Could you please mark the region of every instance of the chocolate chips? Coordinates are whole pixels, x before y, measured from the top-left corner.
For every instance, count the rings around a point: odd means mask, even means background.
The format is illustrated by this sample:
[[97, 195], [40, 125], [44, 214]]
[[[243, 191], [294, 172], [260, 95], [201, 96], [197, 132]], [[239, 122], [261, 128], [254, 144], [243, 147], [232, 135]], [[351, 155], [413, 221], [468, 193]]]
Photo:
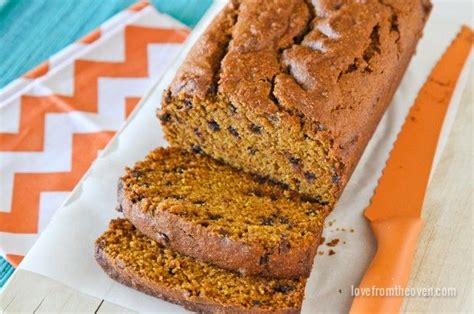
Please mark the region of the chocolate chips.
[[208, 126], [211, 130], [215, 132], [220, 131], [220, 125], [214, 120], [212, 120], [208, 122]]
[[301, 195], [300, 197], [301, 201], [306, 202], [313, 203], [317, 203], [322, 204], [321, 200], [318, 198], [313, 197], [306, 195]]
[[229, 126], [227, 130], [228, 130], [230, 134], [234, 136], [235, 138], [240, 139], [240, 136], [237, 130], [238, 129], [236, 129], [233, 127]]
[[261, 221], [261, 225], [266, 226], [272, 226], [273, 224], [273, 217], [263, 217]]
[[167, 104], [171, 103], [172, 97], [171, 92], [172, 91], [168, 90], [166, 91], [166, 95], [164, 99], [165, 103], [169, 103]]
[[256, 153], [257, 151], [258, 150], [252, 147], [248, 147], [247, 150], [249, 154], [250, 155], [254, 156]]
[[305, 178], [308, 183], [314, 183], [316, 179], [316, 175], [312, 172], [305, 172], [304, 175]]
[[[283, 216], [279, 216], [278, 212], [276, 212], [271, 215], [272, 216], [266, 217], [262, 217], [261, 220], [261, 225], [266, 226], [273, 226], [275, 222], [276, 221], [280, 223], [280, 224], [289, 225], [290, 223], [289, 219], [287, 217]], [[286, 240], [288, 243], [289, 246], [289, 243], [286, 239], [283, 239], [282, 242], [283, 244]]]
[[183, 166], [178, 166], [174, 168], [173, 171], [173, 172], [181, 174], [184, 173], [185, 169]]
[[267, 254], [266, 254], [260, 257], [260, 265], [264, 265], [268, 263], [269, 259], [269, 255]]
[[299, 168], [301, 165], [301, 159], [298, 158], [293, 156], [289, 156], [288, 159], [289, 163], [295, 168]]
[[219, 214], [216, 214], [208, 213], [208, 218], [211, 220], [219, 220], [223, 218], [223, 216]]
[[185, 101], [184, 99], [183, 105], [184, 103], [184, 108], [188, 110], [193, 108], [193, 105], [191, 100], [187, 99]]
[[131, 176], [135, 178], [138, 178], [143, 176], [144, 174], [144, 172], [139, 170], [134, 170], [132, 171], [131, 172]]
[[198, 145], [193, 145], [191, 149], [193, 150], [191, 151], [197, 154], [203, 153], [202, 152], [202, 147]]
[[171, 122], [172, 118], [171, 114], [166, 112], [165, 112], [158, 114], [158, 116], [159, 120], [163, 123], [167, 123]]
[[276, 292], [283, 293], [287, 293], [291, 291], [292, 289], [291, 287], [287, 285], [278, 284], [274, 286], [273, 289]]
[[262, 127], [258, 125], [252, 123], [249, 127], [250, 131], [255, 134], [261, 134], [262, 130]]
[[133, 201], [134, 203], [139, 202], [140, 202], [146, 197], [143, 194], [139, 193], [134, 193]]
[[198, 200], [193, 200], [192, 203], [198, 205], [203, 205], [207, 202], [206, 201], [201, 199], [196, 199]]
[[233, 115], [237, 113], [238, 112], [236, 107], [232, 104], [229, 104], [229, 108], [231, 112]]
[[255, 181], [261, 184], [263, 184], [268, 181], [268, 179], [262, 176], [256, 175], [255, 175], [252, 177], [256, 180]]
[[260, 189], [252, 189], [254, 190], [250, 190], [249, 193], [251, 195], [259, 197], [263, 197], [264, 194], [263, 193]]

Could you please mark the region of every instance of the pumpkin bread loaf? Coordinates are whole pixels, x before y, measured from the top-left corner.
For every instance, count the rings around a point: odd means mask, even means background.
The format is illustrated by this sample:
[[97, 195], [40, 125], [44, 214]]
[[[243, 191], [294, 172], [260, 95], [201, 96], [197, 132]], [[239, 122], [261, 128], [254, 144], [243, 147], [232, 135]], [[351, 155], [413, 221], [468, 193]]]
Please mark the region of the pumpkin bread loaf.
[[108, 275], [117, 281], [148, 294], [179, 304], [192, 311], [211, 313], [299, 313], [302, 303], [305, 285], [305, 279], [271, 279], [256, 277], [246, 277], [234, 272], [228, 271], [177, 253], [148, 238], [137, 230], [127, 220], [121, 219], [112, 220], [107, 231], [97, 239], [95, 247], [95, 258]]
[[158, 148], [132, 168], [128, 168], [119, 183], [119, 210], [123, 212], [126, 218], [143, 233], [175, 251], [213, 264], [226, 269], [236, 271], [246, 275], [257, 275], [283, 278], [304, 277], [309, 276], [317, 248], [320, 242], [325, 217], [329, 212], [329, 207], [321, 205], [313, 199], [306, 198], [277, 184], [253, 177], [203, 155], [192, 153], [176, 148]]
[[231, 1], [210, 25], [192, 49], [168, 90], [164, 93], [161, 110], [158, 114], [170, 144], [197, 152], [202, 152], [247, 172], [269, 177], [286, 184], [291, 188], [333, 205], [342, 191], [392, 97], [414, 52], [431, 8], [430, 0], [312, 0], [242, 0]]
[[306, 282], [321, 235], [324, 219], [337, 201], [400, 82], [416, 47], [431, 8], [430, 0], [231, 0], [193, 47], [169, 88], [164, 92], [161, 109], [157, 113], [172, 148], [155, 150], [121, 177], [118, 188], [119, 208], [127, 219], [112, 220], [108, 230], [96, 242], [96, 260], [111, 277], [131, 287], [199, 312], [244, 313], [296, 313], [300, 311]]

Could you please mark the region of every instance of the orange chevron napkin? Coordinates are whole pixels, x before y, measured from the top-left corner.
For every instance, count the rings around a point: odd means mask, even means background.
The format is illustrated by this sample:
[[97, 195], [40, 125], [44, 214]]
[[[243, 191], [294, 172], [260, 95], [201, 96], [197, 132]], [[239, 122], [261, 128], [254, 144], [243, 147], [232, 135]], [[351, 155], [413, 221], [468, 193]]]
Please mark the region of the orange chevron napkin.
[[189, 32], [186, 27], [169, 17], [159, 13], [145, 2], [140, 2], [115, 16], [87, 36], [67, 47], [33, 70], [10, 84], [0, 91], [0, 253], [16, 266], [21, 261], [56, 211], [89, 168], [100, 152], [126, 120], [152, 82], [158, 78], [175, 58]]

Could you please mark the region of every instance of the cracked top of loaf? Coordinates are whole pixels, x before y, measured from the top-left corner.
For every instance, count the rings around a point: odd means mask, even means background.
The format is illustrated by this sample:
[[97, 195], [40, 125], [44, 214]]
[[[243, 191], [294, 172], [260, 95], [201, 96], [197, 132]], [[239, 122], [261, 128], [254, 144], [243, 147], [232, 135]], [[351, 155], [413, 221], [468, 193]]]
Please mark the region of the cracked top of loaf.
[[350, 169], [355, 165], [393, 94], [413, 53], [431, 7], [430, 0], [273, 0], [269, 1], [249, 0], [237, 0], [229, 3], [214, 20], [194, 46], [170, 87], [170, 96], [183, 95], [192, 98], [204, 99], [217, 93], [224, 96], [233, 104], [245, 108], [248, 114], [268, 115], [281, 111], [300, 117], [303, 123], [311, 123], [316, 132], [327, 131], [339, 159]]

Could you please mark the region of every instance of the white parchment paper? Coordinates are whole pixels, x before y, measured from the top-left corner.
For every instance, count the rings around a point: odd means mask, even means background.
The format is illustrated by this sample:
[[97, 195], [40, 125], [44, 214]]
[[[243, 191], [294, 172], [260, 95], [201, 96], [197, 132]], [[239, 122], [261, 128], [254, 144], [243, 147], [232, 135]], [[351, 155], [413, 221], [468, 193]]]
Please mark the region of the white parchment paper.
[[[41, 274], [63, 283], [82, 292], [134, 310], [145, 312], [186, 312], [182, 308], [130, 289], [111, 280], [96, 263], [93, 256], [93, 246], [95, 239], [106, 229], [110, 219], [120, 215], [115, 211], [117, 180], [126, 165], [133, 165], [135, 161], [140, 160], [153, 148], [167, 145], [155, 116], [155, 109], [160, 102], [162, 90], [166, 88], [190, 47], [212, 18], [223, 5], [223, 1], [216, 1], [191, 36], [183, 52], [165, 75], [143, 99], [141, 105], [121, 132], [117, 135], [103, 152], [69, 198], [58, 211], [40, 238], [23, 261], [20, 268]], [[357, 286], [375, 251], [375, 243], [370, 230], [362, 214], [369, 201], [394, 141], [408, 111], [431, 69], [464, 23], [472, 26], [472, 4], [468, 1], [435, 1], [434, 8], [417, 51], [389, 109], [378, 127], [337, 206], [328, 219], [328, 225], [323, 233], [326, 240], [339, 239], [339, 243], [334, 249], [322, 244], [320, 251], [324, 254], [317, 256], [314, 269], [308, 282], [303, 309], [303, 313], [326, 312], [347, 313], [352, 301], [351, 286]], [[468, 74], [466, 69], [452, 102], [438, 152], [444, 144]], [[330, 248], [334, 251], [334, 255], [328, 255]]]

